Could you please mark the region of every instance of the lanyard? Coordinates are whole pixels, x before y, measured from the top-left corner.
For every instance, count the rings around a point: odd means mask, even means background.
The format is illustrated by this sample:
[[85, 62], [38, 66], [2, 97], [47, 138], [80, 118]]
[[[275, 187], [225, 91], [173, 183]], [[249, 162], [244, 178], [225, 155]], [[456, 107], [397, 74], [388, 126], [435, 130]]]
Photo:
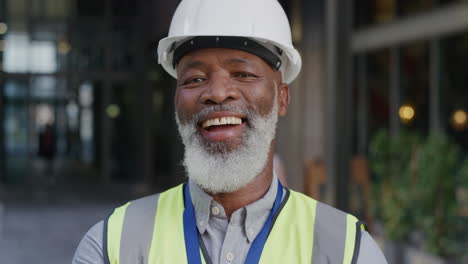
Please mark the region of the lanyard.
[[[195, 213], [190, 194], [189, 185], [185, 184], [184, 188], [185, 208], [183, 215], [183, 220], [185, 243], [187, 255], [187, 260], [188, 264], [202, 264], [199, 246], [198, 235], [195, 218]], [[273, 218], [277, 212], [280, 206], [283, 194], [283, 187], [278, 179], [278, 189], [275, 201], [271, 211], [263, 227], [254, 240], [248, 252], [245, 263], [248, 264], [255, 264], [259, 262], [262, 252], [272, 225]]]

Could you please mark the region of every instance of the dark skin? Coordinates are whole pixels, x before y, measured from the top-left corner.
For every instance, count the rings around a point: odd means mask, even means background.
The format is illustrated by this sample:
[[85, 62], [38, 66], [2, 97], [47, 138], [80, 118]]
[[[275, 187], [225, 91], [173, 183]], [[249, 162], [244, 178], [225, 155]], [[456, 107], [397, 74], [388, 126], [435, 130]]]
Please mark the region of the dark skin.
[[[253, 54], [238, 50], [216, 48], [193, 51], [183, 57], [177, 66], [178, 79], [175, 100], [175, 106], [181, 122], [185, 123], [195, 114], [212, 105], [223, 104], [230, 104], [251, 109], [263, 116], [271, 112], [274, 98], [274, 89], [277, 89], [278, 116], [286, 115], [290, 99], [288, 85], [282, 82], [281, 73], [274, 70], [262, 59]], [[273, 161], [275, 142], [273, 139], [270, 148], [267, 163], [263, 170], [248, 184], [235, 192], [210, 194], [214, 199], [224, 207], [228, 220], [234, 211], [256, 201], [265, 195], [271, 183], [273, 175]], [[243, 140], [239, 137], [228, 138], [225, 143], [232, 149], [238, 147]]]

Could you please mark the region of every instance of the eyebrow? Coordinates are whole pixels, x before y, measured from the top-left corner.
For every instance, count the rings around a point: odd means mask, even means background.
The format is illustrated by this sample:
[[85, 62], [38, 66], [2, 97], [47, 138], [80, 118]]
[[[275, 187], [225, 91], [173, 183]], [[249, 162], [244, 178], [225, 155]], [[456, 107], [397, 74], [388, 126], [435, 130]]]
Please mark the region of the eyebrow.
[[[182, 71], [184, 71], [188, 69], [195, 68], [202, 68], [207, 66], [208, 65], [204, 62], [200, 60], [196, 60], [188, 62], [186, 65], [184, 65], [181, 70]], [[225, 64], [240, 64], [249, 65], [252, 63], [248, 60], [240, 57], [235, 57], [237, 58], [232, 58], [228, 59], [223, 62]]]
[[231, 58], [225, 61], [225, 63], [230, 64], [250, 64], [252, 63], [248, 60], [243, 58], [238, 57], [236, 58]]
[[180, 70], [184, 71], [191, 68], [201, 68], [206, 66], [206, 63], [202, 62], [204, 61], [197, 60], [193, 60], [195, 61], [190, 61], [188, 64], [184, 65], [182, 69]]

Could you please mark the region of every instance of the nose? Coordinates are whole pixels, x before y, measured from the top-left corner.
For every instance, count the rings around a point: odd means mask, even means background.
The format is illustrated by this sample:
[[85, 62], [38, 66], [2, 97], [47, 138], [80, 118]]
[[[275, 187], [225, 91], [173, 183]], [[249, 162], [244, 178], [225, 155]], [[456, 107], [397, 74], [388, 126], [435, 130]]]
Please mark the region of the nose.
[[240, 95], [239, 91], [232, 82], [230, 78], [229, 74], [225, 73], [217, 72], [211, 75], [208, 82], [203, 91], [200, 99], [203, 104], [221, 104], [229, 102], [238, 99]]

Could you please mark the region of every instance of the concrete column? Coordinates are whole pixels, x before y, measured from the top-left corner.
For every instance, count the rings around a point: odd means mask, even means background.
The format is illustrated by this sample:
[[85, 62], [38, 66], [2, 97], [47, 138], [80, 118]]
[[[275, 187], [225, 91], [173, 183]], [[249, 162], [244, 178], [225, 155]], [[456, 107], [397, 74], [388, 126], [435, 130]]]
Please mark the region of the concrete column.
[[325, 0], [315, 1], [305, 1], [297, 0], [291, 2], [291, 11], [289, 15], [295, 44], [301, 54], [303, 62], [301, 73], [298, 77], [290, 86], [291, 101], [287, 116], [280, 119], [277, 137], [277, 151], [284, 162], [289, 186], [297, 190], [303, 190], [304, 184], [304, 165], [305, 161], [324, 158], [324, 111], [325, 107], [324, 88], [324, 15], [323, 13]]
[[4, 123], [4, 110], [3, 85], [4, 87], [3, 77], [0, 76], [0, 185], [4, 180], [5, 182], [5, 162], [6, 164], [5, 155], [5, 143], [4, 128], [5, 130]]
[[401, 56], [399, 47], [395, 46], [395, 47], [390, 48], [390, 111], [389, 115], [390, 123], [390, 132], [392, 135], [396, 135], [399, 133], [401, 126], [398, 111], [399, 113], [399, 108], [401, 104], [401, 94], [400, 90], [401, 74]]
[[304, 64], [302, 80], [302, 87], [301, 102], [303, 117], [301, 127], [303, 133], [302, 138], [304, 149], [302, 150], [303, 156], [303, 160], [320, 159], [325, 159], [325, 145], [324, 140], [325, 132], [324, 128], [325, 124], [325, 112], [326, 108], [325, 93], [325, 50], [324, 46], [325, 38], [325, 17], [324, 15], [325, 1], [304, 1], [303, 6], [304, 27], [308, 31], [303, 34], [303, 41], [301, 47], [303, 54]]
[[343, 210], [347, 210], [348, 204], [348, 188], [350, 169], [350, 163], [352, 152], [352, 133], [353, 129], [352, 116], [353, 111], [352, 60], [350, 43], [352, 28], [352, 11], [353, 1], [328, 0], [326, 3], [326, 28], [327, 32], [326, 45], [326, 58], [327, 70], [326, 77], [327, 85], [326, 100], [327, 104], [326, 109], [326, 137], [327, 169], [328, 179], [326, 189], [327, 195], [330, 203]]
[[111, 0], [106, 0], [105, 28], [106, 40], [106, 45], [104, 51], [104, 64], [105, 76], [103, 84], [101, 88], [99, 107], [100, 132], [99, 136], [100, 152], [101, 176], [101, 181], [105, 183], [111, 183], [112, 155], [112, 126], [111, 119], [107, 116], [106, 109], [111, 102], [112, 94], [112, 85], [110, 76], [111, 68], [112, 45], [111, 41], [111, 37], [109, 33], [111, 28]]
[[369, 120], [368, 91], [368, 87], [367, 64], [366, 55], [362, 54], [357, 56], [357, 87], [358, 96], [356, 104], [357, 116], [357, 148], [358, 154], [363, 155], [367, 154], [368, 142], [368, 126]]
[[136, 36], [138, 49], [136, 57], [137, 74], [137, 78], [136, 82], [139, 87], [134, 87], [138, 89], [139, 113], [140, 118], [139, 139], [139, 143], [141, 156], [139, 160], [139, 164], [142, 175], [145, 188], [149, 188], [154, 182], [154, 169], [153, 167], [154, 154], [153, 115], [153, 91], [149, 81], [148, 80], [148, 57], [152, 59], [152, 63], [156, 63], [156, 58], [150, 56], [154, 54], [156, 47], [152, 47], [148, 50], [148, 45], [152, 40], [150, 36], [142, 31], [148, 32], [148, 28], [153, 28], [157, 25], [153, 25], [151, 20], [153, 16], [152, 12], [154, 3], [151, 2], [146, 5], [140, 5], [140, 13], [142, 14], [137, 21], [138, 29], [142, 32]]
[[152, 185], [154, 176], [153, 160], [154, 158], [153, 129], [152, 122], [152, 104], [153, 92], [148, 82], [146, 80], [143, 84], [141, 93], [141, 100], [142, 118], [142, 122], [140, 130], [141, 135], [140, 142], [142, 156], [141, 163], [141, 169], [142, 171], [144, 184], [148, 186]]
[[430, 41], [430, 78], [429, 107], [429, 111], [430, 133], [439, 133], [443, 132], [441, 121], [441, 108], [440, 95], [441, 73], [441, 52], [440, 39], [436, 38]]
[[[4, 132], [5, 128], [4, 123], [4, 100], [3, 96], [4, 84], [4, 80], [3, 73], [0, 72], [0, 184], [6, 180], [6, 169], [5, 162], [6, 164], [5, 155], [5, 139]], [[8, 10], [6, 10], [6, 1], [0, 1], [0, 15], [1, 17], [5, 17]], [[3, 68], [3, 64], [0, 67]]]
[[112, 155], [111, 150], [112, 137], [111, 128], [111, 119], [107, 115], [106, 111], [106, 107], [111, 103], [111, 85], [109, 82], [105, 82], [100, 89], [101, 89], [99, 98], [98, 109], [100, 125], [99, 135], [99, 140], [98, 142], [100, 151], [99, 156], [101, 171], [101, 181], [104, 183], [111, 183], [111, 164], [112, 160], [111, 155]]
[[[303, 147], [301, 143], [302, 139], [302, 126], [303, 110], [301, 105], [304, 87], [302, 80], [303, 77], [307, 71], [303, 65], [301, 73], [294, 82], [290, 85], [289, 90], [291, 98], [287, 116], [279, 120], [278, 126], [276, 151], [280, 156], [285, 166], [286, 176], [289, 187], [293, 188], [297, 190], [302, 190], [303, 174], [303, 158], [302, 151]], [[300, 42], [301, 35], [305, 34], [306, 30], [302, 31], [300, 28], [302, 24], [302, 13], [298, 13], [297, 11], [303, 3], [300, 1], [293, 1], [292, 11], [289, 15], [293, 32], [296, 32], [296, 36]], [[304, 62], [304, 55], [301, 49], [301, 55]]]

